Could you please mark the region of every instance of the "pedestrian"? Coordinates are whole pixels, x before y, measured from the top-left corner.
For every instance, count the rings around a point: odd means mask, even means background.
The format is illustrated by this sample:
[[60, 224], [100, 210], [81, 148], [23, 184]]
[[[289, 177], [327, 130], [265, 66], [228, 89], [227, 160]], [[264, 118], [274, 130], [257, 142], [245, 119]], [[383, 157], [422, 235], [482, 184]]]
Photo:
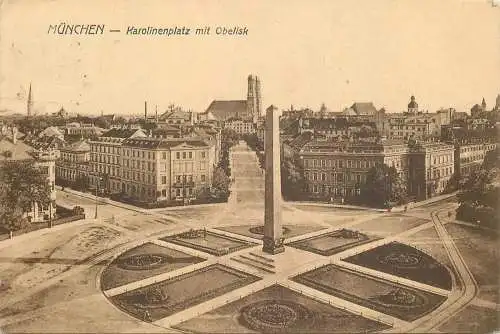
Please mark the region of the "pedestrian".
[[152, 322], [152, 320], [149, 310], [145, 310], [144, 317], [144, 321]]

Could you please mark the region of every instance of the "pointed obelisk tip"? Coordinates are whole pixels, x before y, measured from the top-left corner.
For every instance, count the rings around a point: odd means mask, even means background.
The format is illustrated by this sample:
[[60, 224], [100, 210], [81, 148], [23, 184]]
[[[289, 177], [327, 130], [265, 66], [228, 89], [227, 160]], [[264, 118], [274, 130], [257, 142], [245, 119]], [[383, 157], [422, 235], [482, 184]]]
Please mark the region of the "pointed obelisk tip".
[[266, 112], [278, 113], [280, 112], [278, 108], [276, 106], [272, 105], [270, 105], [266, 110]]

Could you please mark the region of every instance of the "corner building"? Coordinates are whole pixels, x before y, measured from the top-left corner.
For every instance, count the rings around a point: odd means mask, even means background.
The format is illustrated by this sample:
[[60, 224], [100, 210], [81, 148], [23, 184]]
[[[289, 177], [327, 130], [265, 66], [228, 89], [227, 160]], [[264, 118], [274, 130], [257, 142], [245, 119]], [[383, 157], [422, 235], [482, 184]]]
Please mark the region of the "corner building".
[[135, 199], [150, 202], [154, 201], [185, 200], [195, 198], [197, 191], [203, 188], [209, 188], [211, 184], [213, 171], [216, 163], [216, 146], [200, 138], [171, 138], [167, 139], [159, 137], [155, 138], [149, 137], [145, 138], [131, 138], [124, 141], [121, 146], [121, 156], [122, 176], [121, 193]]

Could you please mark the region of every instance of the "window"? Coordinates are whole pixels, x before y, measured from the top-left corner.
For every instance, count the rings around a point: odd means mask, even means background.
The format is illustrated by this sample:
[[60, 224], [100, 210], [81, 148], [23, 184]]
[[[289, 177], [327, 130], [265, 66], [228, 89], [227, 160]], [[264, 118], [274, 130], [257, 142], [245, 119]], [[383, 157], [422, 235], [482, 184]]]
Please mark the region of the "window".
[[192, 152], [190, 152], [192, 151], [188, 152], [188, 158], [191, 159], [192, 159]]
[[162, 176], [162, 184], [166, 184], [167, 183], [167, 179], [166, 176]]
[[206, 176], [205, 175], [201, 175], [201, 182], [205, 182], [206, 180]]
[[185, 159], [186, 159], [186, 152], [182, 152], [182, 158]]
[[338, 173], [336, 176], [337, 182], [343, 182], [343, 175], [342, 173]]
[[326, 180], [326, 174], [325, 173], [321, 173], [321, 180], [324, 181]]
[[204, 152], [201, 152], [201, 158], [205, 158], [206, 156], [206, 152], [202, 151]]

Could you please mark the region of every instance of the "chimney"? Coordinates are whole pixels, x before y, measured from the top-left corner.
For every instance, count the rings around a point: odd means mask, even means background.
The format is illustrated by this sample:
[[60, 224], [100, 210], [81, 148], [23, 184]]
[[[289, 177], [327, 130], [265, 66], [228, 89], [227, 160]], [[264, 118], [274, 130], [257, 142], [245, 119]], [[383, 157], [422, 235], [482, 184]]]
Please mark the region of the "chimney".
[[144, 119], [147, 120], [147, 101], [145, 101], [144, 104]]

